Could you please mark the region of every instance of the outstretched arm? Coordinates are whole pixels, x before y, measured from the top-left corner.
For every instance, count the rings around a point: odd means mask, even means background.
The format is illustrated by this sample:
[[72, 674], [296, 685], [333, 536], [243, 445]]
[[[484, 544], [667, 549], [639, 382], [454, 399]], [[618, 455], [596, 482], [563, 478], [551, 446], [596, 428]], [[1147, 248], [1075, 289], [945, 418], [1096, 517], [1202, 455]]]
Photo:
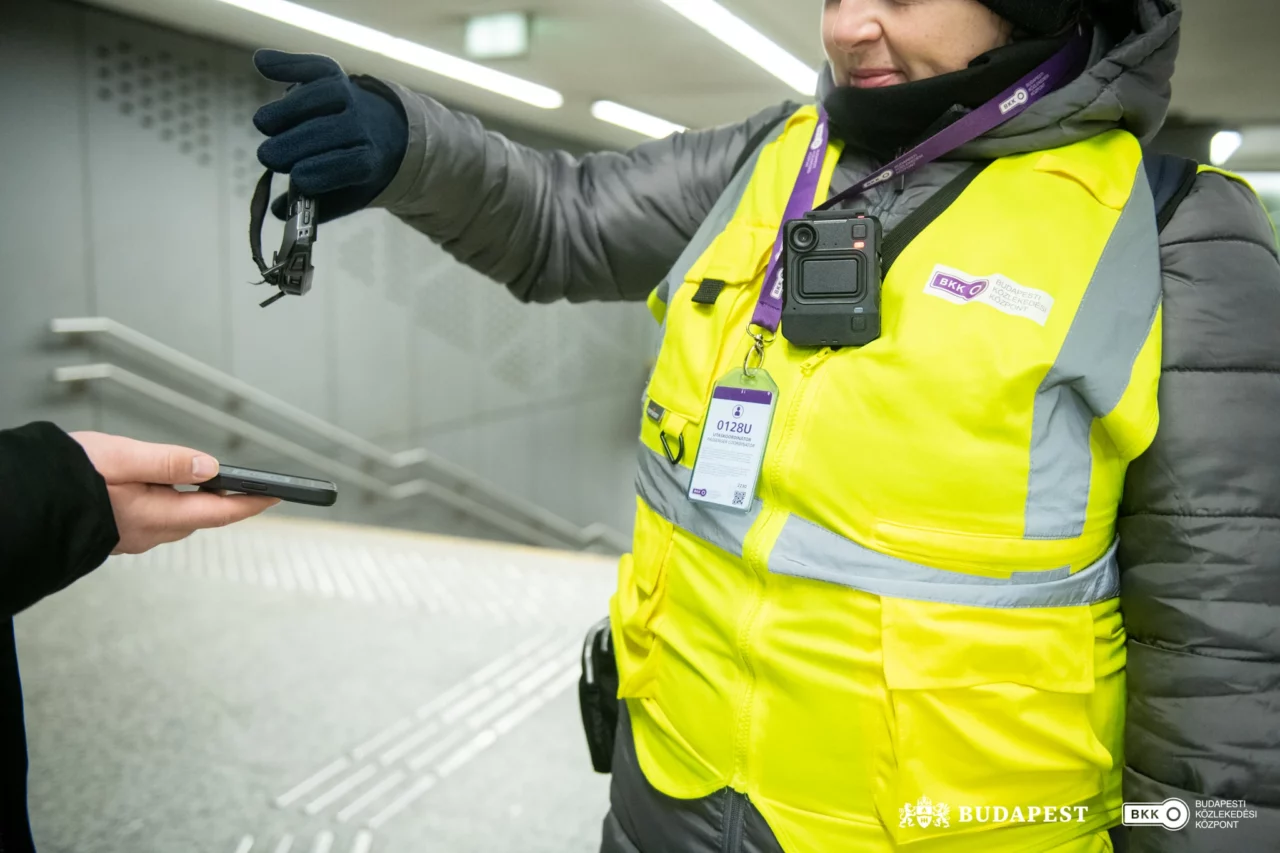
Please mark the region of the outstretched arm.
[[407, 153], [397, 176], [376, 201], [445, 248], [460, 261], [506, 285], [522, 301], [644, 300], [674, 263], [744, 159], [770, 129], [795, 110], [795, 105], [778, 105], [737, 124], [680, 134], [644, 144], [624, 153], [599, 152], [578, 159], [564, 152], [540, 152], [485, 130], [478, 119], [449, 110], [428, 97], [394, 86], [410, 126]]

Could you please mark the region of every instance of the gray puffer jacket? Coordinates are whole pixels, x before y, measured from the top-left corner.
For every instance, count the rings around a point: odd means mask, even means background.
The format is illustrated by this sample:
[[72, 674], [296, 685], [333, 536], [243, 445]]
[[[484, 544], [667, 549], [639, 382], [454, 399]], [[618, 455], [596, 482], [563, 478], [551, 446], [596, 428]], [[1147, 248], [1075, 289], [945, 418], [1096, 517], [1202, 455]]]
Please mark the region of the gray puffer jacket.
[[[1134, 853], [1278, 850], [1280, 835], [1280, 273], [1274, 231], [1255, 194], [1235, 180], [1205, 172], [1160, 238], [1164, 277], [1164, 339], [1159, 432], [1151, 449], [1131, 467], [1119, 523], [1124, 610], [1129, 638], [1125, 796], [1127, 801], [1202, 800], [1245, 800], [1257, 816], [1240, 818], [1236, 828], [1133, 829], [1127, 838]], [[401, 171], [375, 204], [386, 208], [525, 301], [643, 300], [668, 272], [761, 134], [799, 106], [782, 104], [735, 125], [681, 134], [622, 153], [597, 153], [581, 159], [521, 147], [424, 97], [395, 86], [409, 117], [411, 142]], [[1116, 46], [1099, 37], [1091, 67], [1084, 75], [1004, 126], [897, 184], [878, 186], [868, 200], [889, 231], [971, 161], [1061, 146], [1120, 126], [1149, 142], [1166, 118], [1182, 13], [1176, 0], [1142, 0], [1139, 30]], [[878, 165], [846, 153], [831, 190], [843, 189]]]

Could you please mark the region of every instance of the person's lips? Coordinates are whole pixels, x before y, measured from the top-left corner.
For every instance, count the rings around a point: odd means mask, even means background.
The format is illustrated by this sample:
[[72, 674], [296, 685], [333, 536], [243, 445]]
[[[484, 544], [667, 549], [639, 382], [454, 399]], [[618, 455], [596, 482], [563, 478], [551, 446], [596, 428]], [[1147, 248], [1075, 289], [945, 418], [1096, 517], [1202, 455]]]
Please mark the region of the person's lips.
[[852, 86], [860, 88], [878, 88], [896, 85], [905, 81], [904, 75], [895, 68], [867, 68], [853, 71], [850, 75], [850, 81]]

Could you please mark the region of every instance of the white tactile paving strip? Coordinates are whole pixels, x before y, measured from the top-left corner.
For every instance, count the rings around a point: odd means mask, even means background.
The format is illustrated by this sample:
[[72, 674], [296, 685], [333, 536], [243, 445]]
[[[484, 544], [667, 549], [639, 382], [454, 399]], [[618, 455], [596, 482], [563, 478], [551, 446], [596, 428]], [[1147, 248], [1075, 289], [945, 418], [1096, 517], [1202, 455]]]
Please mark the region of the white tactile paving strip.
[[607, 800], [607, 778], [591, 773], [581, 732], [576, 693], [582, 635], [605, 612], [614, 577], [612, 559], [303, 521], [263, 520], [197, 536], [142, 556], [113, 558], [103, 569], [20, 617], [18, 624], [32, 742], [32, 810], [41, 851], [267, 853], [499, 853], [506, 851], [594, 852]]
[[[577, 604], [599, 601], [600, 589], [583, 587], [576, 575], [543, 571], [550, 559], [536, 550], [495, 546], [481, 550], [465, 540], [406, 536], [374, 530], [298, 523], [296, 534], [281, 536], [278, 522], [258, 522], [195, 537], [146, 554], [114, 558], [139, 569], [158, 569], [232, 583], [249, 584], [296, 594], [410, 608], [520, 625], [539, 625], [575, 610]], [[585, 560], [599, 566], [599, 559], [558, 554], [554, 559]]]

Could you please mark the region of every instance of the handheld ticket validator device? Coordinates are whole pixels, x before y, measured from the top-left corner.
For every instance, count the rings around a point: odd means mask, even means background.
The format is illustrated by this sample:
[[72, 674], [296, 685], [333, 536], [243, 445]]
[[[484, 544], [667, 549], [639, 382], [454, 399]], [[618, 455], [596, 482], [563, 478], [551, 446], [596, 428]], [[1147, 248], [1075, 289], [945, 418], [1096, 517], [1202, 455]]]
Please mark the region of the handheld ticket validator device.
[[315, 200], [295, 193], [291, 183], [288, 198], [288, 211], [281, 248], [273, 254], [273, 262], [269, 267], [263, 259], [261, 244], [262, 229], [270, 203], [270, 194], [273, 172], [267, 171], [258, 182], [251, 204], [251, 218], [249, 236], [252, 255], [263, 277], [262, 283], [278, 288], [279, 292], [260, 304], [265, 307], [287, 295], [301, 296], [309, 292], [314, 272], [312, 253], [317, 235], [318, 223], [316, 219], [317, 209]]
[[881, 331], [881, 251], [883, 236], [881, 223], [873, 216], [846, 211], [819, 210], [806, 213], [803, 218], [786, 222], [784, 227], [785, 281], [782, 334], [793, 345], [805, 347], [827, 347], [864, 346], [879, 338]]

